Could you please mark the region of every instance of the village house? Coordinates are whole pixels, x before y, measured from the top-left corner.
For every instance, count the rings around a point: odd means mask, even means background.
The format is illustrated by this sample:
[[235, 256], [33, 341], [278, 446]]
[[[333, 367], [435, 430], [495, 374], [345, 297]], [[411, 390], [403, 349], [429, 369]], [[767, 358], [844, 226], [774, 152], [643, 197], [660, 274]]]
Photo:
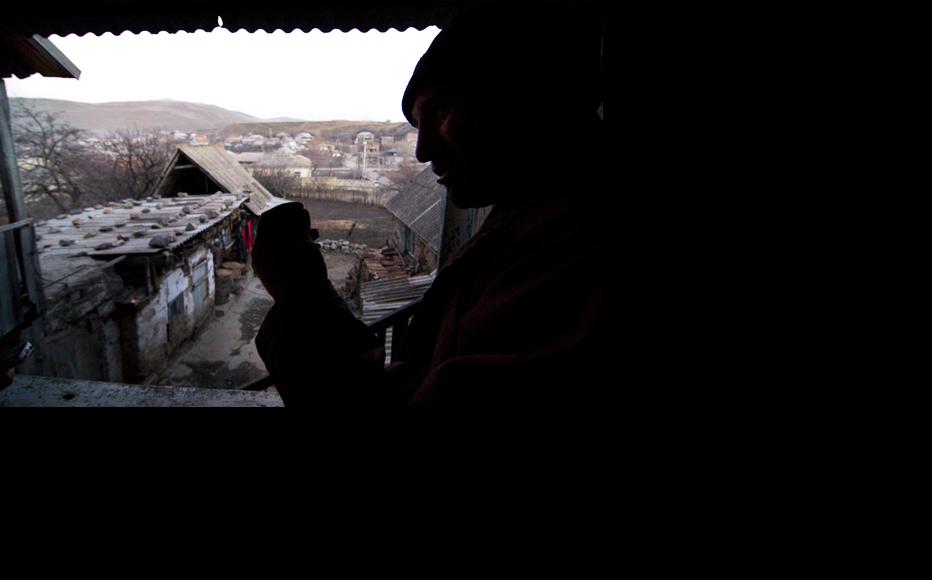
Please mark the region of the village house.
[[240, 152], [242, 153], [233, 154], [238, 163], [251, 175], [253, 174], [255, 163], [261, 159], [265, 154], [262, 152]]
[[245, 194], [184, 197], [173, 199], [128, 200], [88, 208], [74, 215], [62, 215], [37, 225], [39, 256], [48, 304], [43, 351], [46, 367], [53, 376], [124, 382], [141, 381], [160, 369], [167, 357], [209, 318], [215, 295], [215, 263], [211, 249], [215, 242], [231, 236], [238, 228], [240, 207], [246, 199]]
[[312, 177], [312, 162], [306, 157], [296, 154], [288, 148], [281, 148], [273, 153], [251, 152], [245, 152], [234, 155], [236, 160], [250, 175], [254, 175], [256, 171], [283, 171], [302, 179], [308, 179]]
[[262, 155], [258, 160], [251, 164], [250, 168], [253, 173], [256, 171], [267, 171], [276, 172], [281, 171], [302, 179], [308, 179], [312, 177], [312, 163], [310, 159], [301, 155], [298, 155], [286, 148], [282, 148], [274, 153], [266, 154]]
[[415, 130], [405, 135], [403, 144], [400, 148], [403, 157], [402, 162], [412, 162], [416, 160], [416, 149], [418, 132]]
[[261, 135], [254, 134], [250, 134], [242, 139], [241, 143], [243, 147], [250, 148], [258, 148], [260, 149], [266, 145], [267, 138]]
[[122, 382], [142, 382], [160, 370], [166, 359], [211, 318], [214, 304], [224, 300], [246, 268], [259, 214], [285, 201], [271, 195], [242, 169], [220, 146], [198, 146], [180, 145], [150, 198], [99, 205], [37, 224], [37, 245], [48, 304], [46, 337], [42, 346], [46, 365], [54, 376]]
[[404, 162], [405, 158], [402, 152], [394, 148], [381, 150], [381, 167], [386, 170], [397, 170]]
[[358, 146], [366, 142], [373, 141], [375, 140], [375, 135], [368, 131], [362, 131], [355, 136], [354, 140], [354, 144]]
[[373, 159], [377, 159], [379, 155], [380, 149], [379, 141], [374, 140], [368, 140], [363, 142], [363, 150], [368, 157]]

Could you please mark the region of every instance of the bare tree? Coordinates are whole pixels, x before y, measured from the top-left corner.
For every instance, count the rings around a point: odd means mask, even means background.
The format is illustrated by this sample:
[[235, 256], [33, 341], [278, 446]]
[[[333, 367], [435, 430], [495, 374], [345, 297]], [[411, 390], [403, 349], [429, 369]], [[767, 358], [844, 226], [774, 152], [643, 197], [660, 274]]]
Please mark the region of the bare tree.
[[170, 160], [174, 152], [174, 145], [160, 139], [158, 132], [144, 133], [138, 130], [123, 130], [111, 134], [104, 141], [102, 149], [111, 162], [111, 174], [108, 178], [110, 189], [115, 185], [120, 190], [111, 192], [117, 197], [141, 198], [151, 194], [164, 168]]
[[407, 161], [399, 165], [398, 177], [400, 181], [407, 182], [413, 181], [425, 168], [427, 164], [420, 164]]
[[283, 169], [258, 169], [252, 174], [261, 184], [273, 194], [278, 196], [285, 197], [297, 191], [301, 186], [301, 179], [290, 171]]
[[307, 193], [322, 193], [327, 192], [331, 189], [326, 177], [318, 176], [313, 177], [302, 180], [302, 190]]
[[80, 200], [85, 191], [84, 183], [88, 167], [88, 155], [79, 143], [84, 133], [60, 119], [60, 114], [40, 111], [23, 102], [14, 113], [15, 135], [24, 190], [26, 194], [41, 194], [50, 198], [61, 211], [80, 205]]
[[312, 146], [312, 147], [298, 153], [298, 154], [311, 160], [313, 167], [317, 168], [326, 167], [333, 155], [328, 151], [322, 151], [317, 148]]

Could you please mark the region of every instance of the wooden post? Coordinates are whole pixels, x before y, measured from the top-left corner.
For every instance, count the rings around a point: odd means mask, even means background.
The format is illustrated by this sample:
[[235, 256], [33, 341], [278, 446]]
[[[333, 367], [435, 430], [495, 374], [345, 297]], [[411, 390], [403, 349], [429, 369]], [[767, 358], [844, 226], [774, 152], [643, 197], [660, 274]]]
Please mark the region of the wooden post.
[[10, 106], [7, 96], [4, 79], [0, 79], [0, 152], [2, 152], [2, 165], [0, 165], [0, 181], [2, 185], [10, 223], [17, 222], [25, 219], [26, 215], [12, 132]]
[[[12, 130], [11, 111], [4, 80], [0, 78], [0, 181], [2, 185], [10, 223], [27, 219], [24, 199], [17, 161]], [[28, 297], [37, 311], [38, 317], [33, 321], [31, 338], [36, 348], [36, 364], [41, 367], [41, 350], [39, 343], [44, 335], [44, 325], [42, 319], [46, 310], [44, 294], [40, 283], [38, 256], [36, 249], [34, 225], [30, 224], [26, 227], [18, 228], [15, 234], [18, 255]]]

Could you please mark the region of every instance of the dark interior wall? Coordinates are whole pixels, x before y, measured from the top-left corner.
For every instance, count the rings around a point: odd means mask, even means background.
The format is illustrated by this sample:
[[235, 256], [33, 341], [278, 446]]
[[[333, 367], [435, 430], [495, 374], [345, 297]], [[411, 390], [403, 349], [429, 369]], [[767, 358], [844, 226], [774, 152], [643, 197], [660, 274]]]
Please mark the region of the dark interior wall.
[[168, 174], [158, 186], [157, 193], [163, 197], [176, 197], [180, 191], [195, 196], [211, 195], [219, 191], [229, 193], [226, 188], [221, 186], [193, 163], [187, 156], [180, 152], [177, 160], [169, 170]]

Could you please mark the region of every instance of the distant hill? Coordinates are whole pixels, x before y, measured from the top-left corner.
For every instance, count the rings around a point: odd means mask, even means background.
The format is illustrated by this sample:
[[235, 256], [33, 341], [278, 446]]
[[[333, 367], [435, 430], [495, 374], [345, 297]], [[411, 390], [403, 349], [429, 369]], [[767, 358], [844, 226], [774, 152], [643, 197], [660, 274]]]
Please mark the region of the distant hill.
[[253, 116], [212, 105], [169, 100], [99, 103], [86, 103], [48, 99], [12, 98], [11, 105], [13, 112], [25, 102], [41, 111], [61, 113], [61, 119], [75, 127], [99, 134], [125, 129], [153, 130], [157, 129], [191, 131], [212, 131], [236, 123], [262, 121]]
[[302, 132], [306, 132], [314, 135], [315, 139], [331, 141], [339, 140], [344, 141], [352, 141], [359, 132], [369, 131], [378, 136], [394, 136], [400, 139], [406, 134], [415, 130], [408, 122], [379, 122], [336, 120], [332, 121], [265, 122], [249, 122], [233, 124], [223, 128], [220, 133], [224, 135], [230, 135], [254, 133], [265, 135], [274, 135], [279, 132], [285, 132], [293, 135]]
[[296, 118], [288, 117], [277, 117], [273, 118], [265, 119], [262, 121], [269, 123], [300, 123], [305, 121]]

